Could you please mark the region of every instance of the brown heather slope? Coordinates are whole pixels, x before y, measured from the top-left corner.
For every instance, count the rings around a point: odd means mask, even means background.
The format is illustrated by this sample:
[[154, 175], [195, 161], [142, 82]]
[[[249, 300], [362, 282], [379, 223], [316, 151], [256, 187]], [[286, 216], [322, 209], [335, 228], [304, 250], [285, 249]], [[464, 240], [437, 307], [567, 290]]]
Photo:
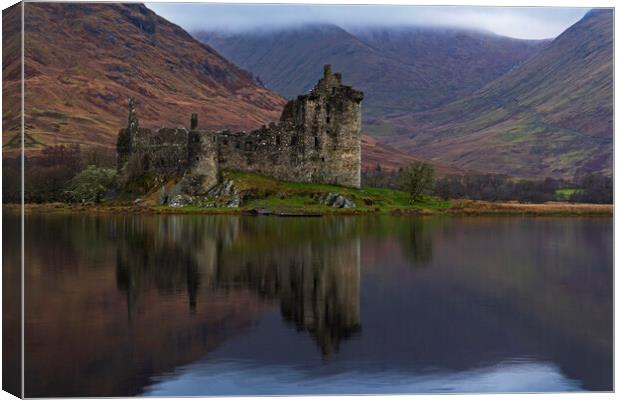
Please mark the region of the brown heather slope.
[[[127, 97], [134, 96], [140, 101], [139, 116], [143, 125], [148, 127], [188, 125], [191, 112], [199, 113], [199, 127], [209, 129], [251, 129], [278, 118], [285, 99], [256, 83], [250, 75], [225, 59], [208, 46], [198, 42], [182, 29], [160, 17], [141, 4], [25, 3], [25, 10], [25, 109], [27, 150], [37, 150], [45, 145], [76, 143], [84, 145], [113, 146], [119, 128], [126, 124]], [[19, 48], [19, 30], [10, 30], [3, 39], [4, 55], [3, 79], [5, 86], [5, 98], [18, 98], [20, 70], [18, 59], [11, 58]], [[14, 101], [3, 110], [3, 148], [8, 151], [19, 149], [19, 103]], [[4, 13], [6, 21], [19, 18], [19, 9], [13, 8]]]
[[572, 178], [577, 175], [593, 172], [612, 174], [613, 133], [613, 10], [592, 10], [581, 20], [568, 29], [533, 57], [514, 70], [491, 83], [474, 94], [434, 110], [392, 119], [390, 123], [397, 126], [398, 135], [384, 138], [386, 142], [413, 155], [465, 168], [524, 177], [541, 177], [546, 176]]
[[[3, 144], [5, 143], [5, 139], [15, 135], [19, 130], [21, 122], [21, 75], [22, 71], [21, 56], [21, 11], [22, 3], [18, 3], [4, 10], [2, 14], [2, 64], [3, 68], [2, 89], [2, 101], [3, 99], [2, 112]], [[13, 128], [13, 132], [8, 133], [10, 128]], [[17, 137], [18, 145], [22, 142]]]
[[[412, 162], [425, 160], [417, 158], [396, 149], [390, 146], [380, 143], [377, 139], [367, 135], [362, 135], [362, 169], [371, 170], [375, 169], [378, 164], [383, 171], [395, 171], [404, 166]], [[435, 170], [435, 174], [439, 176], [452, 175], [462, 175], [466, 172], [460, 169], [439, 163], [433, 162], [433, 166]]]

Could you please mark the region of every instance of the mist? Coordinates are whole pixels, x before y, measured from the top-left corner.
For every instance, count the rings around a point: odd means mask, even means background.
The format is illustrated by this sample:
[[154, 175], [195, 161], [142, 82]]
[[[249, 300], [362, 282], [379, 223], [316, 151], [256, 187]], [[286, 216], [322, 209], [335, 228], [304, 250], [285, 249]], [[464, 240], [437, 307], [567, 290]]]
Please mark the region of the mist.
[[505, 36], [523, 39], [546, 39], [555, 37], [584, 16], [589, 8], [537, 7], [475, 7], [453, 6], [409, 6], [347, 5], [253, 4], [149, 3], [145, 4], [154, 12], [189, 31], [205, 30], [235, 33], [248, 31], [292, 28], [309, 24], [335, 24], [346, 29], [374, 28], [400, 26], [452, 28], [485, 31]]

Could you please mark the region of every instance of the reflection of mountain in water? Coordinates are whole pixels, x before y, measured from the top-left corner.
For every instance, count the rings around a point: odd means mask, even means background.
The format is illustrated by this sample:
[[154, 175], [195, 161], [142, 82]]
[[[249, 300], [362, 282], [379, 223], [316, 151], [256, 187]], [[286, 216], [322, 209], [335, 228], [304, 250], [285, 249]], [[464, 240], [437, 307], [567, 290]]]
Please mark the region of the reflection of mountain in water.
[[[188, 287], [197, 287], [192, 278], [205, 276], [202, 272], [195, 273], [185, 250], [165, 241], [173, 236], [194, 242], [201, 236], [190, 221], [168, 221], [154, 217], [62, 215], [33, 215], [26, 218], [29, 257], [25, 277], [26, 284], [25, 359], [26, 397], [101, 396], [123, 396], [139, 394], [152, 377], [198, 359], [231, 338], [241, 334], [273, 307], [246, 290], [222, 296], [209, 291], [207, 283], [200, 282], [200, 290], [194, 290], [196, 306], [193, 311], [188, 310]], [[158, 234], [159, 228], [167, 230], [166, 234]], [[19, 219], [13, 221], [18, 226]]]
[[119, 242], [117, 257], [117, 286], [127, 294], [128, 315], [131, 320], [134, 303], [141, 290], [152, 286], [165, 293], [187, 291], [190, 309], [195, 311], [197, 292], [202, 289], [230, 291], [248, 288], [267, 300], [279, 300], [282, 316], [301, 331], [308, 331], [314, 338], [325, 356], [338, 350], [340, 342], [360, 329], [359, 312], [359, 236], [351, 237], [354, 220], [338, 219], [317, 220], [316, 227], [329, 236], [330, 240], [308, 234], [307, 229], [300, 230], [294, 220], [263, 219], [259, 221], [233, 217], [224, 221], [212, 219], [210, 229], [200, 229], [201, 234], [211, 232], [212, 236], [197, 235], [193, 229], [178, 230], [174, 219], [150, 220], [137, 231], [123, 228], [126, 237]]
[[[380, 217], [306, 219], [185, 216], [116, 216], [30, 215], [26, 218], [27, 241], [25, 354], [27, 396], [103, 396], [140, 394], [155, 383], [180, 379], [187, 394], [231, 394], [231, 385], [272, 394], [285, 389], [280, 380], [298, 376], [298, 388], [309, 393], [328, 393], [328, 386], [313, 387], [308, 383], [329, 381], [347, 391], [362, 391], [375, 381], [388, 391], [398, 391], [397, 384], [411, 385], [429, 373], [451, 380], [459, 376], [480, 389], [480, 382], [468, 379], [470, 371], [506, 371], [504, 363], [515, 359], [535, 381], [551, 376], [572, 382], [570, 386], [604, 391], [612, 387], [612, 227], [611, 221], [595, 219], [444, 218]], [[213, 381], [205, 383], [196, 376], [211, 367]], [[18, 246], [19, 235], [5, 237], [7, 247]], [[230, 359], [242, 362], [232, 369], [237, 375], [229, 374], [225, 368]], [[532, 389], [522, 377], [516, 379], [521, 389]], [[4, 221], [19, 228], [19, 218]], [[167, 394], [180, 394], [176, 385]], [[363, 332], [347, 341], [363, 325]], [[421, 390], [415, 384], [406, 390]], [[282, 371], [281, 379], [272, 371]]]

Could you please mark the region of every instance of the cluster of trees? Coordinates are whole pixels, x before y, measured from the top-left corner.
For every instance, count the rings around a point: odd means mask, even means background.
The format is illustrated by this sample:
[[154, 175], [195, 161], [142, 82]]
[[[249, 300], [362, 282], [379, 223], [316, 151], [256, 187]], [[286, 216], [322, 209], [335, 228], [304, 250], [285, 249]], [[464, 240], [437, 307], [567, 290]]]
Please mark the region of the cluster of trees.
[[599, 174], [593, 174], [585, 176], [581, 179], [578, 186], [581, 190], [575, 190], [570, 197], [570, 200], [576, 202], [594, 203], [605, 204], [609, 204], [613, 203], [613, 180], [611, 177], [603, 176]]
[[539, 203], [557, 200], [556, 191], [568, 186], [568, 182], [549, 178], [542, 180], [515, 180], [505, 175], [491, 174], [475, 174], [477, 175], [453, 176], [448, 176], [438, 180], [435, 184], [435, 194], [443, 198], [465, 198], [474, 200], [501, 201], [517, 200], [522, 202]]
[[432, 166], [422, 162], [414, 162], [396, 171], [385, 171], [378, 165], [374, 169], [362, 171], [362, 183], [367, 186], [393, 188], [408, 191], [413, 202], [423, 194], [435, 195], [445, 199], [464, 199], [494, 201], [516, 201], [534, 203], [562, 200], [576, 202], [609, 204], [613, 202], [613, 178], [597, 174], [590, 174], [572, 181], [550, 178], [535, 180], [522, 179], [518, 180], [505, 175], [495, 174], [480, 174], [454, 175], [435, 178]]
[[379, 163], [374, 169], [365, 169], [361, 171], [361, 177], [362, 185], [365, 186], [396, 189], [400, 189], [400, 170], [384, 170]]
[[[74, 202], [90, 203], [100, 201], [107, 192], [114, 189], [116, 171], [114, 167], [115, 157], [113, 151], [89, 150], [83, 153], [78, 145], [58, 145], [46, 147], [36, 155], [24, 157], [24, 199], [25, 203]], [[11, 158], [7, 157], [3, 158], [3, 203], [21, 203], [22, 161], [20, 156]]]
[[492, 174], [475, 174], [477, 175], [449, 176], [436, 180], [434, 188], [435, 194], [443, 198], [465, 198], [474, 200], [497, 201], [508, 201], [513, 200], [531, 203], [541, 203], [560, 200], [575, 202], [609, 204], [613, 202], [613, 185], [612, 178], [597, 174], [586, 175], [582, 178], [571, 181], [560, 179], [547, 178], [538, 180], [529, 180], [525, 179], [517, 180], [504, 175]]

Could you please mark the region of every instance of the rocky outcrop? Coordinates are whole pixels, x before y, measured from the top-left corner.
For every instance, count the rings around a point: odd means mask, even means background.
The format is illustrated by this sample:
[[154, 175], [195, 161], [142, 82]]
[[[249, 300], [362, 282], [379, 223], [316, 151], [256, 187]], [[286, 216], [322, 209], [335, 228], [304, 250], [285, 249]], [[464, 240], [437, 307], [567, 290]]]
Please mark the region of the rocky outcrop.
[[239, 192], [236, 187], [234, 181], [226, 179], [212, 188], [207, 192], [201, 195], [191, 195], [184, 191], [182, 182], [175, 184], [169, 189], [162, 187], [159, 193], [159, 204], [177, 208], [188, 206], [193, 206], [203, 208], [212, 208], [216, 207], [221, 208], [239, 208], [243, 203], [244, 194]]
[[219, 204], [223, 205], [228, 208], [237, 208], [242, 204], [242, 200], [240, 195], [235, 186], [234, 181], [230, 180], [226, 180], [221, 183], [208, 192], [208, 196], [215, 199]]
[[318, 201], [322, 204], [327, 205], [331, 207], [338, 208], [356, 208], [356, 204], [344, 196], [340, 194], [334, 192], [330, 192], [326, 194], [319, 197]]

